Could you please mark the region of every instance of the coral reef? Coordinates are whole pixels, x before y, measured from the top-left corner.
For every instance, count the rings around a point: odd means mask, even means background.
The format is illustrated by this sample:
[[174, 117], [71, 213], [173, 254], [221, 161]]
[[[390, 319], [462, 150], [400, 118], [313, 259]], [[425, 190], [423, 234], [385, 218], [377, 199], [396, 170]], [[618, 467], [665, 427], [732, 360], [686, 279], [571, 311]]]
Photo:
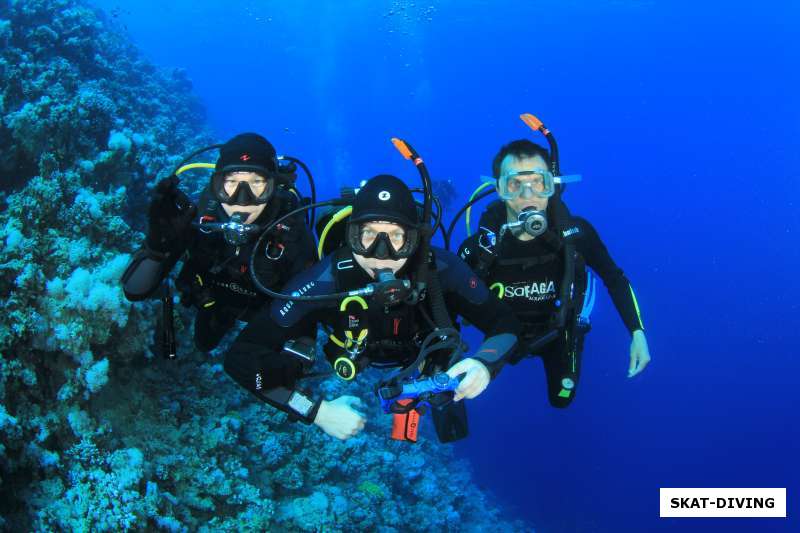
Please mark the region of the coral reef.
[[[3, 149], [0, 159], [0, 181], [4, 188], [22, 185], [35, 175], [47, 177], [54, 171], [76, 170], [85, 185], [105, 191], [126, 186], [129, 200], [142, 199], [149, 180], [168, 164], [175, 164], [187, 146], [201, 145], [207, 135], [202, 125], [204, 118], [202, 106], [189, 92], [185, 73], [180, 71], [160, 72], [140, 57], [133, 46], [118, 32], [109, 31], [102, 16], [84, 4], [67, 0], [27, 0], [19, 3], [3, 0], [0, 4], [0, 42], [4, 43], [0, 57], [0, 139]], [[142, 206], [132, 205], [134, 214]]]
[[[210, 142], [201, 107], [191, 93], [191, 85], [182, 72], [162, 72], [146, 62], [105, 17], [78, 0], [0, 0], [0, 144], [0, 293], [0, 526], [12, 530], [73, 531], [262, 531], [270, 529], [297, 531], [469, 531], [483, 529], [521, 531], [523, 524], [503, 522], [499, 509], [472, 485], [467, 464], [454, 460], [451, 448], [440, 446], [430, 430], [418, 445], [390, 441], [390, 420], [373, 402], [367, 431], [345, 443], [331, 439], [315, 428], [287, 423], [284, 415], [247, 396], [223, 373], [219, 353], [208, 356], [192, 352], [188, 331], [180, 332], [182, 358], [176, 362], [153, 358], [149, 348], [156, 315], [153, 303], [130, 304], [123, 297], [118, 280], [141, 236], [148, 188], [187, 151]], [[346, 392], [372, 398], [369, 382]], [[324, 383], [329, 394], [339, 393], [343, 383]]]

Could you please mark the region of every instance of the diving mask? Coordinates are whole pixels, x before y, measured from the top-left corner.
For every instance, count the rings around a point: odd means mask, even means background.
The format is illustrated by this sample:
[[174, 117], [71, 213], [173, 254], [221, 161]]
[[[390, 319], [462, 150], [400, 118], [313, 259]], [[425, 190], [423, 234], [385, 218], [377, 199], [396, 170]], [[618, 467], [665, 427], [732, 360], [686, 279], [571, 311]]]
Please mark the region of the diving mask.
[[498, 194], [502, 199], [507, 201], [514, 200], [520, 197], [526, 198], [531, 197], [548, 198], [555, 194], [557, 185], [581, 181], [581, 175], [570, 175], [554, 176], [548, 169], [538, 168], [532, 170], [506, 173], [501, 175], [496, 179], [483, 176], [483, 181], [491, 183], [495, 186]]
[[396, 260], [410, 257], [416, 250], [419, 240], [419, 231], [415, 228], [407, 229], [398, 225], [399, 231], [383, 232], [375, 232], [366, 225], [355, 223], [349, 223], [347, 230], [348, 241], [353, 252], [364, 257], [380, 259], [389, 259]]
[[[511, 200], [521, 197], [530, 197], [527, 195], [543, 198], [549, 198], [554, 194], [555, 190], [553, 175], [547, 169], [536, 169], [529, 171], [523, 171], [505, 174], [501, 175], [498, 179], [497, 184], [498, 195], [505, 200]], [[528, 195], [524, 192], [528, 188]]]
[[274, 176], [265, 176], [248, 172], [248, 178], [240, 179], [235, 172], [224, 174], [215, 174], [212, 178], [212, 189], [216, 198], [221, 202], [227, 204], [244, 206], [265, 204], [274, 193], [276, 181]]

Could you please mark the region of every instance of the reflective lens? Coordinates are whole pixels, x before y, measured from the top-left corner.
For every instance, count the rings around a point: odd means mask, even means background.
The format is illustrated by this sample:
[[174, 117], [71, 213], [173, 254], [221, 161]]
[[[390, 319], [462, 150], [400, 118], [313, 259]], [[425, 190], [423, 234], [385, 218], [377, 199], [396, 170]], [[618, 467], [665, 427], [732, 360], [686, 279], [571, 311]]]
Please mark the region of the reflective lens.
[[378, 227], [370, 227], [370, 223], [363, 224], [353, 223], [348, 223], [347, 230], [347, 239], [354, 253], [367, 257], [374, 257], [380, 259], [398, 259], [410, 257], [415, 251], [419, 242], [420, 236], [418, 228], [404, 228], [398, 225], [393, 228]]
[[525, 171], [501, 175], [497, 182], [498, 193], [503, 199], [509, 200], [515, 199], [521, 196], [525, 197], [529, 195], [545, 198], [552, 196], [554, 192], [554, 180], [552, 174], [548, 171], [544, 169], [537, 169], [530, 171]]
[[406, 237], [405, 229], [399, 227], [389, 232], [379, 232], [372, 228], [364, 226], [362, 226], [360, 230], [360, 238], [362, 246], [366, 249], [372, 246], [381, 233], [384, 233], [388, 238], [395, 251], [399, 251], [405, 243]]
[[261, 196], [266, 191], [268, 184], [268, 180], [262, 176], [256, 175], [254, 177], [242, 178], [239, 177], [235, 174], [230, 174], [224, 177], [223, 186], [226, 195], [233, 196], [240, 182], [248, 185], [253, 195], [257, 197]]
[[212, 179], [213, 192], [218, 200], [223, 203], [238, 205], [256, 205], [266, 203], [274, 192], [275, 186], [275, 178], [271, 176], [267, 177], [250, 172], [233, 172], [223, 175], [215, 174]]

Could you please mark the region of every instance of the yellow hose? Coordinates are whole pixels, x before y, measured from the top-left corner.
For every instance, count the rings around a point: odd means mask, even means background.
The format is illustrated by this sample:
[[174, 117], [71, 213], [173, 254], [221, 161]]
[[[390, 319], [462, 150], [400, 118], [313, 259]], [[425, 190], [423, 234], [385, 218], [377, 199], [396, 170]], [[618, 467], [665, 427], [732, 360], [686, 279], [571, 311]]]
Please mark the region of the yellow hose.
[[[466, 231], [467, 237], [471, 236], [471, 229], [470, 224], [471, 212], [472, 206], [467, 208], [465, 217], [466, 225]], [[487, 187], [492, 186], [492, 184], [488, 182], [481, 184], [472, 194], [469, 200], [470, 202]]]
[[192, 163], [181, 166], [175, 173], [177, 176], [186, 171], [199, 168], [210, 169], [214, 169], [217, 165], [210, 163]]
[[328, 222], [321, 233], [318, 245], [318, 257], [322, 260], [325, 241], [329, 232], [334, 225], [351, 214], [352, 210], [352, 206], [347, 206], [338, 211]]

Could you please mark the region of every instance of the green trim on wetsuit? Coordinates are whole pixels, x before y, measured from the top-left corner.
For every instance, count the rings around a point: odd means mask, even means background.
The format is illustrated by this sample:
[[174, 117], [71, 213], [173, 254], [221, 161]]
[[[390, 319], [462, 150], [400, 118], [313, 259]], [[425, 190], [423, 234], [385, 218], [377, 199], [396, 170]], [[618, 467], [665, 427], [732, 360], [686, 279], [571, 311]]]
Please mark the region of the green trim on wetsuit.
[[637, 317], [639, 324], [641, 330], [644, 331], [643, 320], [642, 322], [641, 314], [637, 299], [635, 295], [634, 291], [631, 285], [629, 283], [629, 289], [634, 305]]

